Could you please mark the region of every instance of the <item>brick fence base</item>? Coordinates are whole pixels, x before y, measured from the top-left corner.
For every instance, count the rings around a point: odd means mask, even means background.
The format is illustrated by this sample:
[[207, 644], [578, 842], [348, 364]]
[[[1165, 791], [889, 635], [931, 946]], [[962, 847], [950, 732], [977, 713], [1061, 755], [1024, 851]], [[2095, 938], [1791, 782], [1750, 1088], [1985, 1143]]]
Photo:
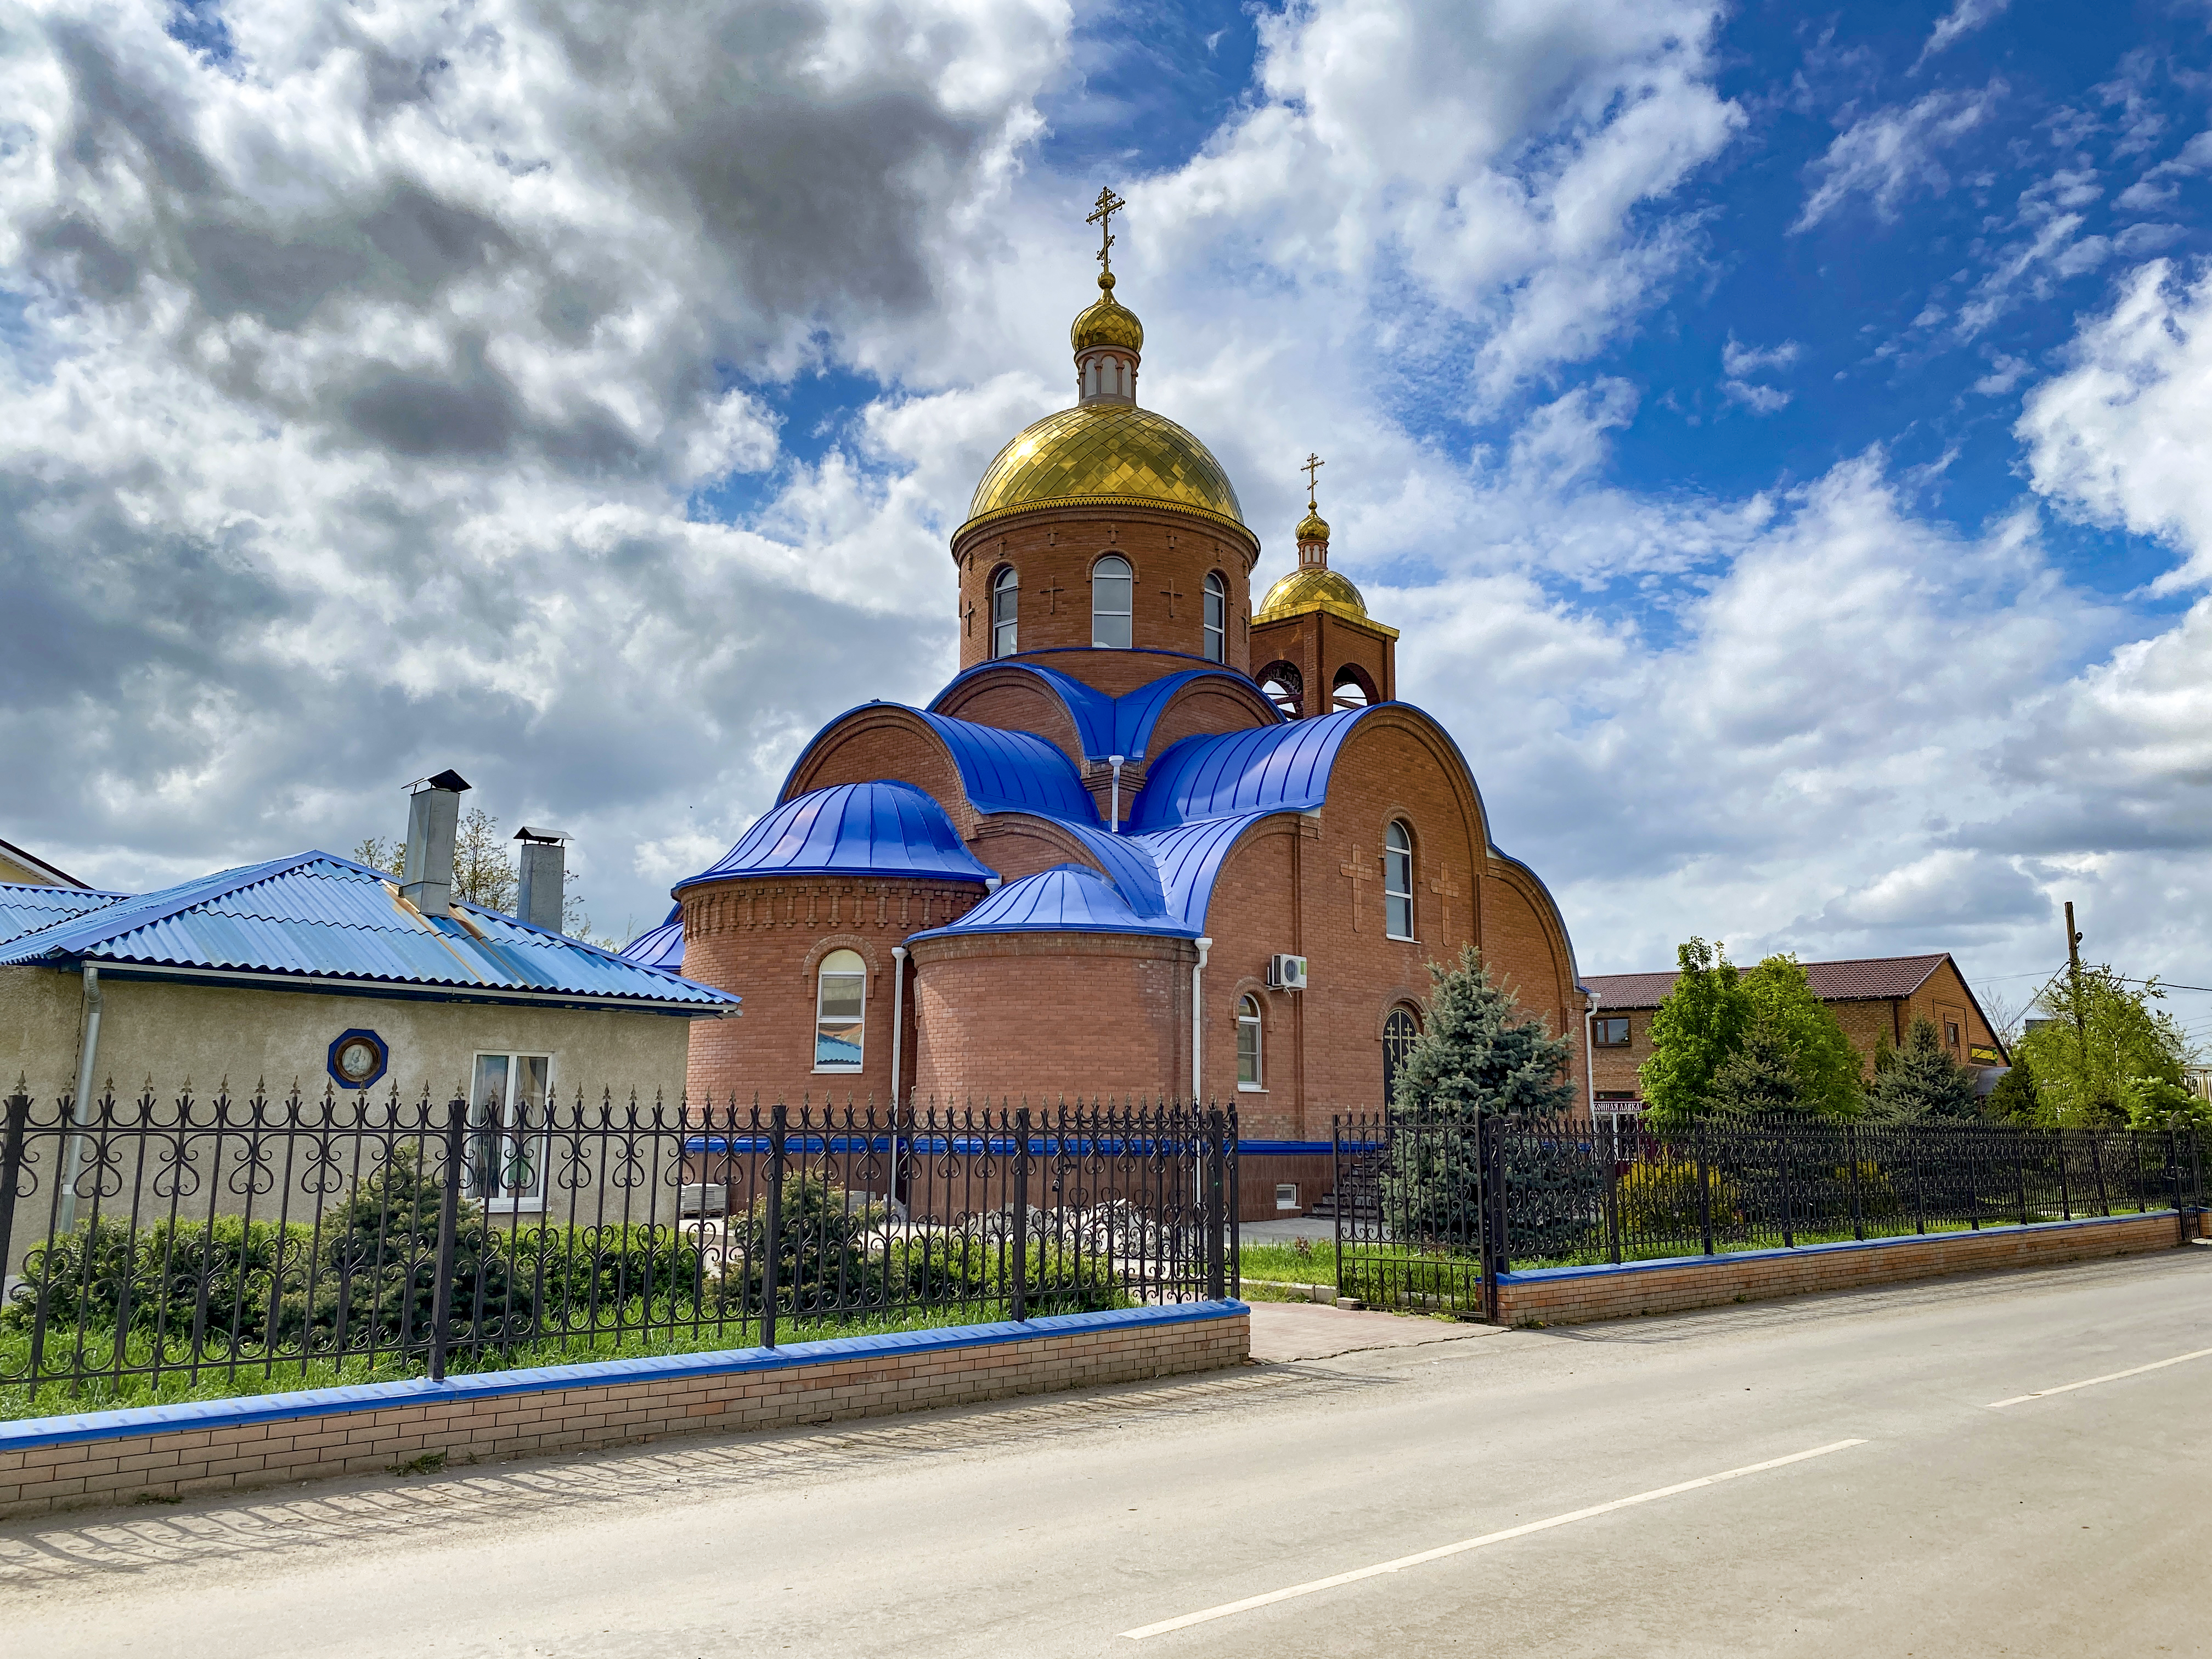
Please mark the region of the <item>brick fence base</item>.
[[1217, 1302], [798, 1344], [782, 1348], [606, 1362], [232, 1399], [0, 1423], [0, 1517], [135, 1499], [225, 1492], [302, 1480], [606, 1447], [693, 1431], [773, 1430], [1242, 1364], [1249, 1352], [1249, 1311], [1239, 1302]]
[[2004, 1227], [1977, 1232], [1929, 1235], [1604, 1266], [1538, 1269], [1499, 1276], [1499, 1322], [1515, 1326], [1582, 1322], [1885, 1284], [1973, 1271], [2134, 1254], [2177, 1246], [2212, 1218], [2212, 1212], [2184, 1218], [2167, 1212]]

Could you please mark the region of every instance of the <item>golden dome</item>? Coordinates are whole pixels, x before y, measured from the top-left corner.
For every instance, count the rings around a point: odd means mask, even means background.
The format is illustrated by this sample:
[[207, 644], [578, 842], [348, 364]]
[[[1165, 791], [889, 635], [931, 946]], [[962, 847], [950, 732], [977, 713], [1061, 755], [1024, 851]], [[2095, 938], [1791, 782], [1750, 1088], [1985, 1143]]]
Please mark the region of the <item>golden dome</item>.
[[1395, 640], [1398, 632], [1372, 621], [1358, 587], [1340, 572], [1324, 568], [1302, 568], [1283, 577], [1270, 588], [1253, 617], [1255, 624], [1315, 611], [1322, 611], [1381, 631]]
[[1186, 429], [1155, 412], [1126, 403], [1103, 399], [1063, 410], [1030, 424], [1004, 447], [984, 472], [972, 497], [969, 522], [1048, 503], [1068, 504], [1129, 502], [1173, 506], [1243, 527], [1240, 505], [1225, 471], [1205, 446]]
[[1097, 278], [1102, 292], [1100, 298], [1079, 313], [1071, 325], [1072, 349], [1079, 353], [1091, 347], [1112, 346], [1140, 352], [1144, 339], [1143, 325], [1134, 313], [1119, 304], [1111, 294], [1116, 280], [1109, 270]]
[[1309, 513], [1296, 526], [1295, 538], [1297, 542], [1326, 541], [1329, 538], [1330, 528], [1327, 521], [1321, 517], [1316, 508], [1310, 504]]

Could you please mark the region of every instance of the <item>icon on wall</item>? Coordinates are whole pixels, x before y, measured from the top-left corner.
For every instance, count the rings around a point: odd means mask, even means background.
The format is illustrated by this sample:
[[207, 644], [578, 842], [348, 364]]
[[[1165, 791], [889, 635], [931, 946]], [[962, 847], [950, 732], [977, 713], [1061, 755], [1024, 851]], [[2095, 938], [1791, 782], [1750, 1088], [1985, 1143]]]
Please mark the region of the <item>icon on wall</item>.
[[388, 1066], [388, 1045], [374, 1031], [356, 1029], [343, 1032], [330, 1046], [327, 1061], [328, 1074], [343, 1088], [367, 1089], [384, 1076]]

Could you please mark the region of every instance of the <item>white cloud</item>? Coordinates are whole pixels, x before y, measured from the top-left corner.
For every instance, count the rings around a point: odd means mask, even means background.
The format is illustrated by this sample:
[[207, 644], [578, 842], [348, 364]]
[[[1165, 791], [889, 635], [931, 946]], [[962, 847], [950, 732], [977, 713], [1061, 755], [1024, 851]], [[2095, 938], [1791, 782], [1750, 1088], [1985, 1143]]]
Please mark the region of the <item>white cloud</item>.
[[1946, 50], [1960, 37], [1987, 24], [2006, 10], [2010, 0], [1958, 0], [1951, 10], [1939, 20], [1909, 72], [1917, 73], [1928, 58]]
[[1931, 93], [1908, 106], [1889, 106], [1859, 119], [1840, 134], [1807, 172], [1814, 184], [1792, 230], [1811, 229], [1854, 195], [1869, 197], [1879, 217], [1890, 221], [1906, 196], [1919, 190], [1941, 194], [1949, 188], [1949, 175], [1936, 157], [1938, 149], [1957, 142], [1986, 120], [2006, 90], [2002, 82], [1993, 82], [1979, 92], [1948, 91]]

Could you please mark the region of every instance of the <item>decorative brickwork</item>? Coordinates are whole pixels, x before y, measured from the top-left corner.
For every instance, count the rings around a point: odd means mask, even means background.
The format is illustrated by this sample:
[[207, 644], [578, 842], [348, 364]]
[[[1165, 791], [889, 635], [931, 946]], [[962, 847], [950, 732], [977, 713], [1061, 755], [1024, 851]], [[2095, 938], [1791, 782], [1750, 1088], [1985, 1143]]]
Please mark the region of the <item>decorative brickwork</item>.
[[763, 1431], [1212, 1370], [1243, 1364], [1249, 1352], [1249, 1314], [1237, 1303], [1043, 1318], [1026, 1327], [1000, 1325], [794, 1346], [786, 1349], [483, 1374], [439, 1383], [400, 1383], [0, 1425], [0, 1516], [133, 1500], [220, 1493], [317, 1478], [380, 1474], [428, 1455], [446, 1464], [592, 1449], [705, 1431]]

